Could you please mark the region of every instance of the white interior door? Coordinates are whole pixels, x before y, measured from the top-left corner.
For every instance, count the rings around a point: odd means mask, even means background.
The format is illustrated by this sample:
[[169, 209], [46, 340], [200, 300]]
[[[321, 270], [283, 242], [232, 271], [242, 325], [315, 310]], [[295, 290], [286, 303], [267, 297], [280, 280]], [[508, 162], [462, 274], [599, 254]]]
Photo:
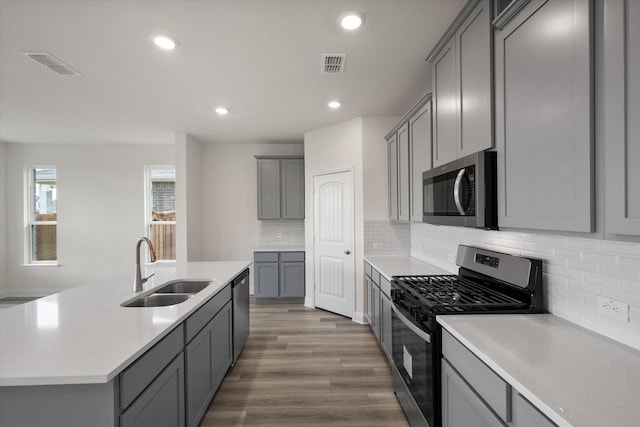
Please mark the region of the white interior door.
[[354, 270], [355, 264], [353, 251], [354, 247], [353, 179], [351, 170], [314, 177], [314, 262], [315, 306], [351, 318], [354, 312], [354, 291], [355, 283]]

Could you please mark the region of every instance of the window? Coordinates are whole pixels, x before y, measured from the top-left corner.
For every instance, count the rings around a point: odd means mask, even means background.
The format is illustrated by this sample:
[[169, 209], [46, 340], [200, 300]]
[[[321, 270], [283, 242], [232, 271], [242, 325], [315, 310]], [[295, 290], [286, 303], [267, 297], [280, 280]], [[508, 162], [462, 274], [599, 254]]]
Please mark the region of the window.
[[176, 219], [175, 196], [175, 166], [148, 166], [146, 173], [146, 211], [147, 233], [153, 244], [156, 252], [157, 260], [176, 260]]
[[28, 245], [29, 249], [28, 262], [32, 264], [51, 264], [57, 260], [57, 200], [56, 167], [32, 167], [28, 169], [29, 176], [28, 183], [28, 205], [27, 209], [28, 215]]

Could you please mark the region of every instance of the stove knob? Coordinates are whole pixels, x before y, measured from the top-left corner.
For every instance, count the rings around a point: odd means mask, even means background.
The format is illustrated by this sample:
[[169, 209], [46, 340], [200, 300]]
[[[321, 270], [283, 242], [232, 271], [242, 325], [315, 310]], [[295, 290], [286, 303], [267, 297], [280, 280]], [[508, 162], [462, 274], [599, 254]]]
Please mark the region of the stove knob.
[[392, 289], [391, 292], [391, 300], [394, 301], [399, 301], [403, 299], [404, 295], [403, 291], [402, 291], [398, 289]]

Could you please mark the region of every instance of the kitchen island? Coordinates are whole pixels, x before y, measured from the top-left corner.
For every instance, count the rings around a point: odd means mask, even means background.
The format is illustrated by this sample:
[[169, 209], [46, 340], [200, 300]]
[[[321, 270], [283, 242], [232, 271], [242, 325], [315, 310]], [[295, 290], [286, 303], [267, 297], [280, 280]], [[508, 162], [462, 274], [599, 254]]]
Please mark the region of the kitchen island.
[[[172, 280], [185, 279], [208, 281], [212, 284], [182, 303], [163, 307], [121, 307], [137, 295], [132, 291], [134, 270], [8, 309], [0, 311], [0, 425], [97, 426], [119, 426], [121, 412], [132, 402], [125, 402], [126, 391], [121, 390], [122, 375], [140, 360], [149, 358], [151, 365], [169, 354], [173, 363], [182, 356], [183, 346], [187, 355], [187, 341], [196, 339], [190, 329], [191, 324], [200, 325], [199, 321], [209, 310], [214, 316], [223, 304], [231, 313], [231, 281], [250, 265], [250, 261], [217, 262], [161, 264], [146, 267], [143, 276], [155, 275], [144, 284], [143, 293]], [[149, 370], [152, 377], [155, 369], [145, 367], [130, 370]], [[185, 373], [177, 369], [180, 379]]]

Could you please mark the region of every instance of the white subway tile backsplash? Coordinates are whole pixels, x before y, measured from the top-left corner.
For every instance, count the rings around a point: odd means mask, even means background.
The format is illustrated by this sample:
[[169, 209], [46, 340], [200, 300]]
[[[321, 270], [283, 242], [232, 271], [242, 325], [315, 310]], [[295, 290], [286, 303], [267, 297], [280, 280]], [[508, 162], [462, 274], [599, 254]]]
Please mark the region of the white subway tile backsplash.
[[600, 244], [600, 250], [603, 252], [609, 252], [617, 254], [622, 254], [634, 256], [640, 256], [640, 245], [631, 243], [620, 242], [602, 241]]
[[621, 281], [620, 284], [620, 291], [631, 295], [635, 295], [640, 296], [640, 283], [638, 282], [633, 282]]
[[585, 283], [592, 284], [603, 288], [616, 289], [620, 289], [620, 281], [617, 279], [609, 277], [605, 277], [600, 275], [588, 274], [588, 272], [585, 276]]
[[623, 256], [619, 256], [619, 265], [622, 267], [631, 269], [635, 269], [636, 271], [640, 270], [640, 257], [635, 258]]
[[602, 265], [600, 268], [601, 274], [608, 277], [617, 278], [622, 280], [631, 281], [638, 281], [639, 277], [638, 271], [636, 270], [627, 269]]
[[602, 264], [614, 265], [618, 265], [618, 260], [617, 256], [608, 254], [589, 252], [584, 252], [584, 260], [590, 261]]
[[[492, 231], [414, 223], [409, 238], [411, 255], [450, 271], [456, 271], [457, 267], [449, 261], [448, 254], [456, 254], [458, 244], [471, 245], [508, 253], [543, 259], [544, 300], [546, 309], [554, 314], [618, 341], [640, 349], [640, 243], [617, 242], [605, 240], [503, 231]], [[604, 296], [629, 304], [631, 322], [622, 322], [597, 313], [596, 296]]]
[[409, 223], [392, 223], [388, 221], [375, 221], [369, 220], [364, 222], [364, 255], [409, 255], [411, 251], [411, 228]]
[[559, 248], [555, 248], [554, 250], [554, 254], [560, 257], [573, 258], [574, 258], [578, 259], [583, 258], [583, 252], [580, 250], [572, 249], [561, 247]]
[[304, 220], [264, 220], [259, 222], [259, 230], [260, 246], [297, 246], [304, 247], [305, 243]]

